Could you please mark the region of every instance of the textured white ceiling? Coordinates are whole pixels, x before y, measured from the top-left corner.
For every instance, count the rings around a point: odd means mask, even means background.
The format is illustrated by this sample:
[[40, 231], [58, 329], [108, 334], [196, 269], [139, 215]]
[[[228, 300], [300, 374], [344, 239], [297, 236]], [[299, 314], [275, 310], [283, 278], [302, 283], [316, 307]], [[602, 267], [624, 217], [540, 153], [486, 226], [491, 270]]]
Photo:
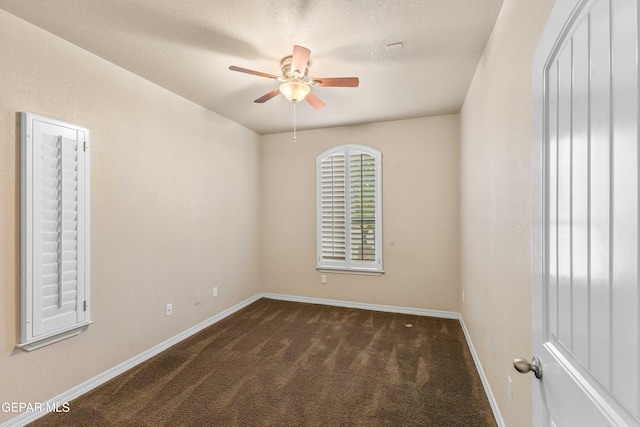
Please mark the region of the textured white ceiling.
[[[328, 105], [323, 110], [314, 110], [305, 101], [297, 105], [297, 127], [304, 129], [458, 113], [503, 1], [502, 0], [167, 0], [0, 0], [1, 8], [182, 96], [261, 134], [292, 130], [293, 106], [281, 95], [261, 105], [252, 101], [277, 87], [280, 82], [227, 70], [232, 65], [280, 75], [280, 59], [290, 54], [295, 43], [311, 49], [309, 72], [310, 77], [360, 77], [359, 88], [314, 87], [312, 91]], [[403, 48], [388, 50], [385, 45], [403, 42]]]

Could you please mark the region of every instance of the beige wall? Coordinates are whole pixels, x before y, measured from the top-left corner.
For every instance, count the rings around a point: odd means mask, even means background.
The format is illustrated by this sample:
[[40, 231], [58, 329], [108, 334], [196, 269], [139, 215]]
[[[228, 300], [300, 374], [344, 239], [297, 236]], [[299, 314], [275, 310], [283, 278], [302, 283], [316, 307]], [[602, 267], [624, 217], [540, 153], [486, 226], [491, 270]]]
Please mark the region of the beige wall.
[[[262, 269], [261, 286], [264, 291], [292, 295], [458, 312], [458, 156], [458, 139], [459, 120], [457, 115], [304, 131], [297, 134], [297, 145], [292, 145], [292, 133], [261, 136], [262, 164]], [[327, 273], [329, 283], [321, 284], [320, 274], [316, 269], [316, 223], [315, 162], [318, 155], [330, 148], [344, 144], [358, 144], [370, 146], [382, 152], [383, 196], [383, 227], [384, 275], [378, 276]]]
[[[0, 401], [43, 402], [107, 370], [231, 306], [256, 294], [258, 281], [259, 135], [146, 81], [0, 10]], [[92, 140], [91, 213], [91, 298], [94, 324], [78, 336], [29, 353], [14, 348], [19, 339], [20, 223], [18, 111], [29, 111], [90, 128]], [[165, 318], [165, 303], [174, 303], [174, 315]], [[196, 292], [202, 293], [202, 304], [196, 307], [192, 300]], [[214, 300], [211, 295], [213, 285], [219, 286], [220, 296]], [[0, 412], [0, 423], [16, 415]]]
[[[497, 23], [478, 68], [461, 112], [461, 288], [465, 293], [465, 301], [460, 306], [462, 315], [507, 426], [526, 426], [532, 423], [532, 375], [518, 375], [511, 365], [514, 357], [532, 357], [532, 281], [531, 258], [532, 192], [531, 162], [532, 145], [532, 73], [531, 64], [534, 51], [555, 0], [505, 0]], [[513, 404], [508, 396], [507, 375], [513, 379]]]

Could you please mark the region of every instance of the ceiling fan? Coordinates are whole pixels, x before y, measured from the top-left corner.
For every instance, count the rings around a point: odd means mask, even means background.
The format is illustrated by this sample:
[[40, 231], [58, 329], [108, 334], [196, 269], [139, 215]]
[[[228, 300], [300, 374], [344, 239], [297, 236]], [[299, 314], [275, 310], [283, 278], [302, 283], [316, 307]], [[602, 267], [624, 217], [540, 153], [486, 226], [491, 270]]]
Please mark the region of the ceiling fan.
[[235, 66], [229, 66], [229, 70], [245, 73], [276, 80], [283, 82], [280, 87], [271, 91], [254, 101], [257, 103], [263, 103], [273, 98], [281, 93], [290, 101], [295, 103], [304, 99], [315, 109], [320, 109], [326, 106], [324, 102], [311, 92], [311, 87], [319, 86], [322, 87], [357, 87], [360, 80], [356, 77], [308, 78], [308, 70], [310, 50], [302, 46], [294, 45], [293, 50], [293, 54], [282, 59], [281, 64], [282, 76], [265, 73]]

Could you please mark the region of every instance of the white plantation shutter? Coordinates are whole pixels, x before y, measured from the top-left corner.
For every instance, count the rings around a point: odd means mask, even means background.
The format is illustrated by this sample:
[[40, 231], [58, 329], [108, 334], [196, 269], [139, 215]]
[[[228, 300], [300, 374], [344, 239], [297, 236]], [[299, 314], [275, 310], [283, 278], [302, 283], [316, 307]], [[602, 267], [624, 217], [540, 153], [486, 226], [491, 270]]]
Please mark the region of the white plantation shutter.
[[360, 153], [350, 155], [350, 191], [351, 201], [350, 205], [351, 249], [351, 259], [361, 261], [375, 261], [376, 253], [376, 214], [377, 210], [376, 189], [376, 171], [375, 156], [368, 154]]
[[377, 151], [367, 147], [356, 145], [345, 145], [330, 150], [320, 155], [317, 159], [318, 236], [318, 268], [382, 272], [381, 219], [381, 154]]
[[79, 329], [89, 323], [88, 301], [89, 281], [88, 237], [89, 179], [88, 142], [90, 133], [86, 129], [26, 113], [22, 113], [22, 205], [23, 209], [22, 238], [22, 347], [31, 350], [77, 333]]
[[322, 258], [328, 260], [339, 260], [344, 261], [346, 254], [346, 230], [345, 169], [344, 154], [340, 153], [328, 156], [321, 160], [321, 197], [321, 248]]

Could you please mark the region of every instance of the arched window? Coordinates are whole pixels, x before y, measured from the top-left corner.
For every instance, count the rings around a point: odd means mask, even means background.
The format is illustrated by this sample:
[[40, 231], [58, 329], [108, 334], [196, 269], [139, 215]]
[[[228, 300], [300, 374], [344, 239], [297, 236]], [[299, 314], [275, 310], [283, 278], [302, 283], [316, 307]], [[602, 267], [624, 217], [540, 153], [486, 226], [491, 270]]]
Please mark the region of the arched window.
[[324, 269], [382, 272], [382, 213], [381, 190], [381, 153], [371, 148], [359, 145], [344, 145], [328, 150], [317, 157], [317, 268]]

